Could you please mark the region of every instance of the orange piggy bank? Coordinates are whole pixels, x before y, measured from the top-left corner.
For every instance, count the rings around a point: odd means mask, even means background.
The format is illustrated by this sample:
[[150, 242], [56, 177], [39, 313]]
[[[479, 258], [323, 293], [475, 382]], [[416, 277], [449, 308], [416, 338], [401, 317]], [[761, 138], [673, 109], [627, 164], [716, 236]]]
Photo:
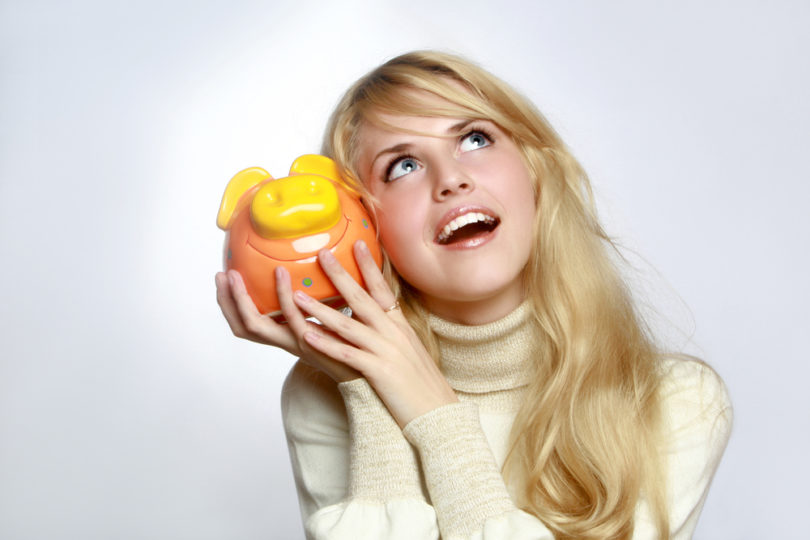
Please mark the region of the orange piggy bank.
[[281, 264], [289, 271], [294, 290], [303, 290], [309, 295], [335, 307], [343, 307], [345, 303], [317, 262], [317, 253], [324, 248], [329, 249], [358, 283], [364, 284], [351, 248], [357, 240], [364, 240], [379, 267], [382, 259], [373, 225], [359, 198], [341, 185], [336, 164], [329, 158], [318, 155], [304, 155], [294, 161], [288, 177], [275, 179], [262, 168], [250, 168], [237, 173], [227, 185], [218, 214], [217, 225], [227, 232], [225, 244], [225, 268], [240, 271], [247, 290], [260, 312], [281, 320], [280, 308], [275, 289], [274, 269]]

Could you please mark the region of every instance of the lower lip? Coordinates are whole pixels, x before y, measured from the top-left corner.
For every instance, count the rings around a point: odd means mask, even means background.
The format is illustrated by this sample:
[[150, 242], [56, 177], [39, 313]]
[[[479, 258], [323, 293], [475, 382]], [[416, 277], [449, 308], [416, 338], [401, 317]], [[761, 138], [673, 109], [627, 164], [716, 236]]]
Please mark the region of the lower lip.
[[495, 236], [501, 225], [492, 230], [461, 241], [447, 244], [438, 244], [440, 247], [452, 250], [461, 250], [477, 248], [491, 241]]

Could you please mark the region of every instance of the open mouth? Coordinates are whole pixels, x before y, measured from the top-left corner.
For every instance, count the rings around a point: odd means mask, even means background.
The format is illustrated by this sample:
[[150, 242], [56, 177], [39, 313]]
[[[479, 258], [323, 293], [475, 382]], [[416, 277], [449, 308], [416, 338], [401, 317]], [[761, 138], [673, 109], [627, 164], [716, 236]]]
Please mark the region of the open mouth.
[[447, 245], [462, 242], [480, 237], [492, 232], [500, 223], [500, 218], [480, 212], [469, 212], [453, 219], [442, 228], [436, 238], [436, 242], [441, 245]]

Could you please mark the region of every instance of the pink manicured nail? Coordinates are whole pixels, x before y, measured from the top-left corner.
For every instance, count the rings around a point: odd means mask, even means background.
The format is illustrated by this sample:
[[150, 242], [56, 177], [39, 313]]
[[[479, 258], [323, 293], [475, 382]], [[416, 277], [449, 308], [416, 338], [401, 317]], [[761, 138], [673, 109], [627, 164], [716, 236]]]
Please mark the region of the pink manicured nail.
[[320, 251], [320, 256], [323, 261], [328, 263], [332, 263], [336, 261], [336, 259], [333, 254], [329, 250], [325, 249]]
[[278, 282], [282, 283], [286, 283], [288, 274], [285, 271], [284, 267], [280, 266], [279, 266], [275, 268], [275, 277]]
[[313, 332], [305, 332], [303, 338], [308, 342], [313, 344], [317, 342], [320, 338], [320, 337], [317, 333]]
[[362, 240], [358, 240], [355, 245], [359, 251], [363, 253], [367, 253], [369, 252], [367, 244]]
[[312, 302], [312, 298], [308, 295], [305, 293], [301, 291], [296, 291], [294, 294], [295, 299], [300, 302], [306, 304]]

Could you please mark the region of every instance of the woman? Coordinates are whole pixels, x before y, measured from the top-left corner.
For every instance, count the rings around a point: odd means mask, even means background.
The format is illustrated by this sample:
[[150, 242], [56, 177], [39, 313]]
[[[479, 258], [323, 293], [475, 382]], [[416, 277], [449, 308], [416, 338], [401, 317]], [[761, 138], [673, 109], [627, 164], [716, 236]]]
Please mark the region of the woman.
[[[257, 314], [237, 273], [217, 275], [218, 301], [235, 335], [282, 348], [302, 358], [286, 381], [281, 403], [306, 531], [312, 538], [689, 538], [729, 435], [732, 411], [722, 381], [701, 362], [662, 354], [651, 341], [613, 262], [614, 248], [598, 222], [587, 177], [552, 128], [533, 106], [495, 77], [461, 58], [433, 52], [417, 52], [394, 58], [359, 80], [346, 94], [331, 118], [323, 152], [336, 160], [374, 214], [386, 259], [383, 277], [361, 243], [354, 250], [368, 290], [367, 294], [326, 251], [319, 255], [320, 264], [352, 307], [352, 318], [292, 290], [285, 270], [277, 269], [278, 292], [287, 326]], [[306, 321], [305, 316], [315, 316], [323, 326]]]

